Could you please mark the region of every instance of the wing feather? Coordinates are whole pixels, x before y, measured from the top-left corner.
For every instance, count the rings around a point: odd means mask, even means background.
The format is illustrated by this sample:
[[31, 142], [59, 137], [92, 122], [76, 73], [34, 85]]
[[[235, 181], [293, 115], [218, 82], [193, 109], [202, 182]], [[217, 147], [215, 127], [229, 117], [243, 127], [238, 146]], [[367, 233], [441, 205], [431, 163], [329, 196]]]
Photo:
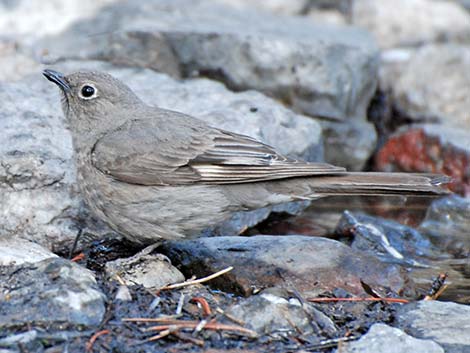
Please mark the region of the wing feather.
[[308, 163], [290, 159], [276, 152], [273, 148], [250, 137], [210, 127], [201, 121], [176, 112], [171, 112], [171, 122], [162, 118], [130, 120], [115, 130], [104, 135], [95, 145], [92, 152], [92, 159], [96, 168], [117, 180], [130, 183], [145, 185], [179, 185], [199, 183], [217, 184], [244, 183], [313, 175], [343, 174], [344, 169], [323, 163]]

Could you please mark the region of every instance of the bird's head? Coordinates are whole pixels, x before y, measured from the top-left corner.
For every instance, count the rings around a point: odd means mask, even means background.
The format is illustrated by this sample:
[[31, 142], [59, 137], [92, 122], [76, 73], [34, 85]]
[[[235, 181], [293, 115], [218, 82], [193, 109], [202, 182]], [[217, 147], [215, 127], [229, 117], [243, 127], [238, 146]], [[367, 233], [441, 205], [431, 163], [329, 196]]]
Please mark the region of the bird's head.
[[141, 100], [137, 97], [129, 87], [109, 74], [101, 72], [91, 72], [83, 71], [70, 74], [66, 76], [56, 71], [47, 69], [42, 72], [49, 81], [53, 82], [60, 88], [63, 95], [63, 107], [66, 114], [71, 112], [79, 117], [87, 118], [91, 119], [98, 118], [105, 112], [111, 112], [115, 109], [122, 109], [129, 105], [140, 104]]
[[46, 69], [42, 73], [48, 80], [54, 83], [60, 88], [62, 95], [62, 107], [65, 115], [74, 132], [82, 133], [97, 132], [104, 128], [109, 128], [118, 123], [122, 123], [123, 116], [129, 116], [129, 112], [137, 108], [143, 103], [133, 92], [129, 87], [109, 74], [101, 72], [83, 71], [73, 73], [68, 76], [54, 70]]

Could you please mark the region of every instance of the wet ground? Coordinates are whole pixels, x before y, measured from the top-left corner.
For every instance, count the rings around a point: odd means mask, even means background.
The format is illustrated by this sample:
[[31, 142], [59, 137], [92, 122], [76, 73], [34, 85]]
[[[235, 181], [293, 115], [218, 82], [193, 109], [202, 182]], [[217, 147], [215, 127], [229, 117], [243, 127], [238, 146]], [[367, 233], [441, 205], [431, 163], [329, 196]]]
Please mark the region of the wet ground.
[[[281, 331], [255, 335], [248, 330], [242, 330], [240, 322], [235, 322], [221, 313], [224, 308], [244, 299], [201, 286], [155, 293], [139, 286], [127, 287], [133, 301], [117, 299], [108, 302], [105, 319], [97, 331], [82, 330], [78, 327], [34, 327], [48, 353], [57, 352], [83, 352], [85, 347], [94, 352], [198, 352], [212, 349], [265, 352], [293, 352], [301, 350], [312, 352], [331, 352], [344, 342], [356, 339], [367, 331], [372, 324], [379, 322], [393, 324], [395, 309], [401, 304], [392, 304], [377, 302], [303, 304], [326, 315], [337, 329], [333, 330], [327, 325], [318, 320], [316, 332], [312, 333]], [[99, 282], [101, 288], [108, 298], [116, 298], [122, 288], [117, 284], [101, 278]], [[205, 315], [202, 310], [192, 299], [205, 298], [211, 310], [211, 315]], [[126, 321], [135, 318], [152, 318], [166, 316], [168, 321], [149, 323]], [[29, 331], [32, 327], [16, 327], [13, 333]], [[35, 347], [23, 344], [24, 352], [36, 352]], [[196, 324], [187, 328], [177, 327], [183, 323]], [[203, 322], [207, 322], [207, 327], [196, 328]], [[207, 329], [213, 326], [222, 328], [219, 330]], [[165, 331], [166, 326], [171, 332]], [[336, 293], [341, 296], [346, 293]]]

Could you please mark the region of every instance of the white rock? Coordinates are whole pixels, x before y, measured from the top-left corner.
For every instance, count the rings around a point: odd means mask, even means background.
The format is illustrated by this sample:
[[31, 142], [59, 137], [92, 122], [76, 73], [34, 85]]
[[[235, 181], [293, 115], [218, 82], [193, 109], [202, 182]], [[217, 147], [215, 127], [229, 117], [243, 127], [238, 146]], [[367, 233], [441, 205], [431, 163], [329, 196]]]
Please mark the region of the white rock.
[[470, 14], [459, 5], [450, 1], [430, 0], [354, 0], [353, 5], [353, 23], [370, 31], [375, 37], [381, 48], [389, 48], [399, 46], [419, 45], [420, 43], [439, 41], [443, 39], [455, 39], [467, 41], [470, 35]]
[[129, 258], [119, 259], [112, 261], [106, 263], [106, 272], [109, 277], [119, 276], [127, 286], [138, 284], [147, 288], [158, 289], [163, 287], [169, 284], [181, 282], [185, 280], [184, 276], [177, 268], [173, 266], [168, 258], [161, 254], [151, 254], [157, 245], [151, 245], [142, 251]]
[[57, 257], [56, 255], [45, 248], [35, 243], [20, 239], [13, 238], [5, 236], [1, 236], [0, 239], [0, 266], [19, 265], [25, 263], [33, 263], [41, 261], [48, 258]]
[[16, 1], [0, 2], [0, 32], [3, 35], [27, 35], [28, 39], [48, 34], [58, 33], [64, 29], [75, 20], [93, 15], [101, 8], [115, 0], [87, 0], [73, 1], [51, 0], [44, 1], [26, 0], [20, 0]]
[[395, 105], [409, 116], [417, 120], [428, 119], [437, 119], [443, 124], [465, 131], [470, 130], [470, 50], [470, 46], [455, 44], [430, 44], [402, 55], [402, 57], [387, 55], [381, 73], [381, 85], [387, 90], [391, 90]]
[[381, 323], [377, 323], [372, 326], [366, 334], [357, 341], [344, 343], [341, 348], [341, 353], [374, 353], [378, 352], [397, 353], [421, 352], [432, 353], [444, 353], [444, 349], [438, 344], [430, 340], [418, 339], [408, 335], [404, 332], [400, 330]]

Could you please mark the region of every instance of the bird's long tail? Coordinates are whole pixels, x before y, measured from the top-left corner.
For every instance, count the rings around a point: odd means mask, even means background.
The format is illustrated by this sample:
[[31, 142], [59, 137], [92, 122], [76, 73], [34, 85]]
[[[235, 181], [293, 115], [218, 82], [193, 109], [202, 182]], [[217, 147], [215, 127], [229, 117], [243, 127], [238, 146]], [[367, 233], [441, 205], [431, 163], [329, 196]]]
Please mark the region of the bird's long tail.
[[450, 191], [440, 186], [447, 183], [451, 180], [447, 176], [432, 174], [387, 173], [364, 173], [358, 172], [356, 173], [348, 173], [344, 175], [332, 176], [320, 178], [312, 178], [310, 184], [316, 193], [327, 195], [341, 194], [350, 195], [367, 195], [371, 194], [382, 195], [394, 194], [417, 195], [440, 195], [449, 193]]
[[451, 192], [442, 186], [450, 182], [450, 178], [444, 175], [428, 174], [396, 173], [349, 172], [343, 174], [292, 179], [280, 182], [278, 192], [285, 193], [286, 189], [291, 196], [295, 195], [301, 198], [312, 198], [333, 195], [398, 195], [421, 196], [443, 195]]

